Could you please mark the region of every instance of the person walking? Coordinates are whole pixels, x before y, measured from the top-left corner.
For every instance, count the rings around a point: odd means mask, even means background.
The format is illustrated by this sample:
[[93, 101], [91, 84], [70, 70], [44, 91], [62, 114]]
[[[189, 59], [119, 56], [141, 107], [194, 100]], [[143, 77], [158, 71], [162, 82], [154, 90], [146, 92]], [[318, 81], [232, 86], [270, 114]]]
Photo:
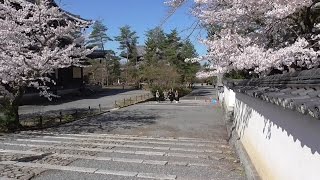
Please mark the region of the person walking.
[[178, 90], [176, 90], [174, 96], [176, 104], [177, 103], [179, 102], [179, 97]]
[[164, 90], [163, 93], [164, 97], [164, 101], [166, 101], [168, 97], [168, 93], [167, 90]]
[[172, 90], [170, 88], [169, 93], [170, 94], [168, 94], [170, 102], [172, 103], [174, 99], [174, 95]]
[[158, 90], [156, 92], [156, 100], [159, 104], [160, 100], [160, 94]]

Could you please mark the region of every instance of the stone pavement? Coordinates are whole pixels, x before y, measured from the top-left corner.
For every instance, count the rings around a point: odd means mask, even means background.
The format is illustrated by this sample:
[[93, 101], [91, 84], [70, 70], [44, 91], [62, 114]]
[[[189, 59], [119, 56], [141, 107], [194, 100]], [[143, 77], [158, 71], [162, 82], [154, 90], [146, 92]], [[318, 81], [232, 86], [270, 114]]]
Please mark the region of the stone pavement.
[[[74, 122], [63, 126], [42, 131], [24, 132], [4, 136], [0, 138], [0, 177], [18, 179], [81, 179], [165, 179], [198, 180], [217, 179], [226, 180], [235, 179], [239, 180], [246, 179], [241, 165], [233, 150], [226, 141], [227, 136], [222, 117], [222, 112], [220, 108], [202, 100], [190, 100], [195, 98], [188, 96], [178, 104], [166, 102], [160, 103], [150, 102], [133, 106], [109, 113], [96, 118]], [[197, 96], [201, 96], [203, 89], [198, 89]], [[209, 92], [205, 97], [214, 96]]]
[[69, 101], [57, 104], [51, 103], [53, 104], [43, 105], [28, 105], [20, 106], [19, 109], [19, 114], [46, 113], [44, 112], [65, 110], [76, 109], [85, 109], [89, 107], [98, 109], [99, 103], [103, 108], [110, 109], [114, 108], [114, 104], [116, 100], [120, 100], [124, 98], [127, 98], [149, 93], [149, 91], [141, 90], [115, 90], [111, 91], [111, 89], [109, 93], [109, 91], [100, 93], [98, 95], [90, 97], [86, 97], [82, 99]]

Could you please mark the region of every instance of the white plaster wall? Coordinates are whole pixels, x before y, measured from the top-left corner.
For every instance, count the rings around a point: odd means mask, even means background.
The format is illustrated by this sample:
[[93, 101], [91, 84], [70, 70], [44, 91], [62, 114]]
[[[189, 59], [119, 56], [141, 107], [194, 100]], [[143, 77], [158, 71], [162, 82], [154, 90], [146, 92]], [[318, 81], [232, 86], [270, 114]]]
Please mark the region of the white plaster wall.
[[222, 93], [218, 92], [218, 99], [220, 103], [224, 103], [224, 93]]
[[230, 89], [225, 86], [224, 87], [224, 95], [222, 96], [223, 98], [223, 104], [227, 111], [232, 111], [234, 107], [235, 103], [235, 95], [234, 91]]
[[[280, 107], [243, 94], [235, 94], [234, 109], [234, 114], [236, 129], [242, 143], [255, 167], [262, 179], [271, 180], [320, 180], [320, 122], [307, 115], [304, 115], [294, 111], [284, 109]], [[226, 105], [232, 105], [233, 97], [228, 97], [233, 95], [228, 88], [224, 95]]]

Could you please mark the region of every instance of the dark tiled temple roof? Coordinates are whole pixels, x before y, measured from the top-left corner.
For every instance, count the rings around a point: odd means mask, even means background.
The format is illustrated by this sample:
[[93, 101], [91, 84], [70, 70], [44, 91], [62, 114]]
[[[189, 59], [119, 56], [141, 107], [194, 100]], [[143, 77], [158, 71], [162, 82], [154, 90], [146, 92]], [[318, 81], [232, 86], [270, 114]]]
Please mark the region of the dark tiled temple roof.
[[303, 114], [307, 114], [315, 118], [320, 120], [320, 68], [298, 72], [279, 75], [268, 76], [266, 77], [247, 80], [237, 81], [230, 81], [224, 82], [227, 86], [237, 92], [243, 93], [256, 98], [275, 104], [284, 108], [294, 110], [299, 112]]
[[87, 55], [87, 57], [93, 59], [102, 58], [106, 58], [107, 55], [109, 54], [109, 55], [113, 53], [109, 50], [94, 50], [91, 54]]

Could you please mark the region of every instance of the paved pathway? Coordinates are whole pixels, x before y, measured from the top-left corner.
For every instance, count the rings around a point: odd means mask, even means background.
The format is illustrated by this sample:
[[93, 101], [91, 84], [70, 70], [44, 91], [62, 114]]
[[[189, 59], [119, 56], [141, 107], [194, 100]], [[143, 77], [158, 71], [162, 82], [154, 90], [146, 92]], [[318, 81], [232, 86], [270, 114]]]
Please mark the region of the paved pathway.
[[99, 105], [100, 104], [103, 108], [110, 109], [114, 108], [114, 104], [116, 100], [120, 100], [124, 98], [127, 98], [136, 96], [149, 93], [149, 91], [139, 90], [121, 91], [123, 90], [114, 90], [109, 92], [109, 91], [101, 93], [95, 96], [85, 98], [78, 100], [70, 101], [57, 104], [51, 103], [53, 104], [43, 105], [28, 105], [20, 106], [19, 109], [19, 113], [22, 114], [38, 113], [40, 112], [42, 113], [50, 111], [68, 110], [73, 109], [85, 109], [89, 107], [98, 109]]
[[[243, 170], [236, 156], [226, 141], [226, 132], [222, 118], [222, 112], [220, 108], [202, 100], [195, 100], [192, 95], [183, 99], [177, 104], [168, 102], [160, 103], [151, 102], [133, 106], [109, 113], [94, 119], [87, 119], [44, 131], [24, 132], [5, 136], [0, 139], [0, 177], [27, 179], [33, 177], [40, 180], [67, 179], [163, 179], [199, 180], [218, 179], [224, 180], [237, 179], [245, 179]], [[213, 90], [208, 88], [197, 89], [197, 96], [203, 92]], [[207, 93], [206, 97], [214, 96], [214, 94]]]

